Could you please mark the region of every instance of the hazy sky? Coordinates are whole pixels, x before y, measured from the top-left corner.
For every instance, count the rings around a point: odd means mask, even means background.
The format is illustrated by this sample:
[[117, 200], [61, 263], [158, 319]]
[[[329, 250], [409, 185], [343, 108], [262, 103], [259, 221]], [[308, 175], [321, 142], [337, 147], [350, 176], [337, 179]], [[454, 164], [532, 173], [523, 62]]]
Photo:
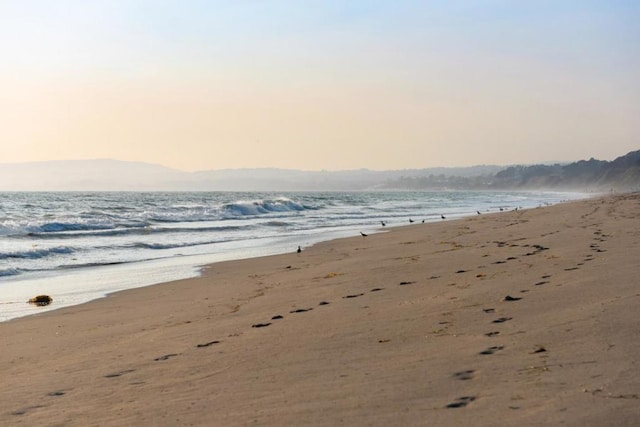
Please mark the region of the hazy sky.
[[157, 163], [185, 170], [255, 167], [338, 170], [358, 168], [391, 169], [576, 160], [592, 157], [607, 160], [640, 148], [640, 1], [544, 0], [392, 1], [298, 0], [294, 1], [126, 0], [0, 0], [0, 163], [60, 159], [109, 158]]

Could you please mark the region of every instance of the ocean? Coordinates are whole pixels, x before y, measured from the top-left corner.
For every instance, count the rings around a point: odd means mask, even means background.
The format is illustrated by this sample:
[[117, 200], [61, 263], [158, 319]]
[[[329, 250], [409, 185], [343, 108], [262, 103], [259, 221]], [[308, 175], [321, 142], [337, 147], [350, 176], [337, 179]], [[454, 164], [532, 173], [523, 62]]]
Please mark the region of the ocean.
[[[370, 192], [108, 192], [50, 192], [0, 193], [0, 321], [86, 302], [116, 291], [198, 276], [203, 265], [224, 260], [238, 259], [296, 251], [298, 246], [307, 247], [317, 242], [367, 233], [383, 232], [382, 221], [389, 227], [408, 225], [410, 218], [417, 223], [439, 221], [443, 214], [448, 220], [483, 213], [532, 208], [587, 197], [580, 193], [530, 192], [481, 192], [459, 191], [425, 192], [377, 192]], [[53, 296], [53, 305], [46, 307], [35, 307], [25, 302], [39, 293]]]

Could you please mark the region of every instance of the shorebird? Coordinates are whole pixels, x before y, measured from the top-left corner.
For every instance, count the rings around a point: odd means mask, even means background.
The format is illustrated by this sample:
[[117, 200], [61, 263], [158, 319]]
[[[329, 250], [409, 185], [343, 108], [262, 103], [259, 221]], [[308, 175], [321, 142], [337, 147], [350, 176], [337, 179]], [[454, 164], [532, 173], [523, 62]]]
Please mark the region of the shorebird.
[[298, 254], [302, 252], [302, 250], [300, 246], [298, 246], [297, 251]]
[[411, 223], [413, 223], [415, 221], [410, 218], [409, 221]]
[[386, 224], [384, 221], [381, 221], [381, 224], [383, 227], [387, 225]]
[[477, 214], [480, 215], [481, 214], [480, 211], [477, 211]]
[[441, 219], [443, 219], [443, 220], [447, 218], [445, 216], [441, 214]]
[[359, 233], [361, 234], [363, 238], [368, 236], [368, 235], [362, 232]]

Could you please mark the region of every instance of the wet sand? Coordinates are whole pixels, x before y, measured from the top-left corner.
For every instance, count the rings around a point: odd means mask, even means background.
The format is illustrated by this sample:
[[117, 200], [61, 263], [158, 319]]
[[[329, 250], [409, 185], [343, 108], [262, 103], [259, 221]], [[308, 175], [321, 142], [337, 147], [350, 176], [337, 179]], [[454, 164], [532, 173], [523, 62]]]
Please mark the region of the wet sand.
[[121, 292], [91, 303], [0, 323], [2, 386], [0, 390], [0, 425], [152, 425], [263, 426], [300, 425], [421, 425], [440, 426], [637, 425], [640, 415], [640, 326], [637, 309], [640, 304], [640, 195], [635, 192], [528, 210], [485, 214], [460, 220], [408, 226], [376, 234], [332, 241], [283, 255], [209, 265], [203, 277]]

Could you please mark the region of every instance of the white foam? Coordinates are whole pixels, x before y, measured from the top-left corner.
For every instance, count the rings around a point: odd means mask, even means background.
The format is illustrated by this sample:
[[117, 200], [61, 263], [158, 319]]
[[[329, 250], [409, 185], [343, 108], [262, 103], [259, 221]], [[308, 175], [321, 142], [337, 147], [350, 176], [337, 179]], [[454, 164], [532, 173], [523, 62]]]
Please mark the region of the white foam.
[[[203, 255], [183, 256], [140, 262], [92, 267], [44, 273], [39, 276], [26, 279], [0, 283], [0, 322], [16, 318], [81, 304], [104, 297], [110, 293], [199, 276], [203, 266], [212, 263], [230, 260], [251, 258], [290, 252], [294, 252], [298, 245], [307, 246], [323, 241], [354, 235], [352, 230], [341, 229], [299, 236], [288, 236], [275, 239], [264, 239], [259, 242], [251, 241], [228, 242], [219, 245], [217, 253]], [[26, 302], [40, 293], [53, 297], [53, 304], [43, 307], [37, 307]]]

